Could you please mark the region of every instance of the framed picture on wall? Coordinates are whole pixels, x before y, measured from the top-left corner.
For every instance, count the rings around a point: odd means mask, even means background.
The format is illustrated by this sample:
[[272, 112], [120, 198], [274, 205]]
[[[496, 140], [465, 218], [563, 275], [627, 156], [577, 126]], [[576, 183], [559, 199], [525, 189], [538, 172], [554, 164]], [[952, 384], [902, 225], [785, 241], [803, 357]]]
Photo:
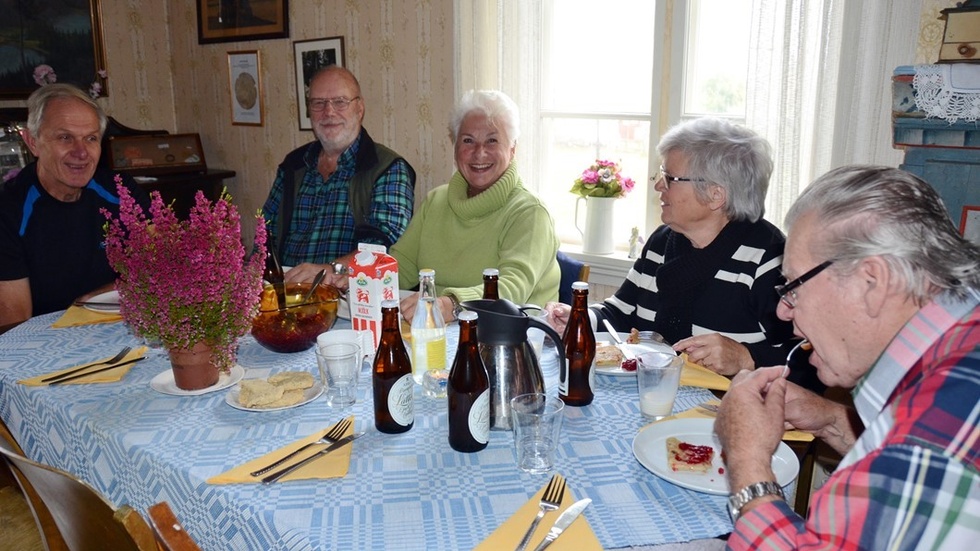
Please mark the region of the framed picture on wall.
[[261, 83], [259, 51], [255, 50], [248, 51], [236, 51], [228, 53], [229, 79], [231, 102], [231, 116], [233, 125], [240, 125], [261, 126], [263, 122], [263, 92]]
[[198, 42], [202, 44], [235, 41], [287, 38], [289, 34], [288, 17], [288, 0], [196, 0], [198, 23]]
[[960, 226], [960, 233], [968, 240], [980, 246], [980, 205], [974, 206], [963, 206], [961, 217]]
[[327, 38], [294, 42], [294, 47], [299, 125], [301, 130], [312, 129], [312, 123], [308, 112], [307, 97], [310, 81], [313, 75], [321, 68], [330, 65], [344, 66], [343, 37]]
[[45, 2], [1, 2], [8, 15], [0, 20], [0, 36], [4, 37], [3, 53], [0, 57], [0, 99], [7, 100], [25, 99], [42, 84], [54, 82], [75, 84], [85, 91], [99, 83], [101, 96], [107, 96], [106, 78], [98, 73], [107, 69], [102, 29], [101, 0], [74, 1], [62, 0], [50, 0]]

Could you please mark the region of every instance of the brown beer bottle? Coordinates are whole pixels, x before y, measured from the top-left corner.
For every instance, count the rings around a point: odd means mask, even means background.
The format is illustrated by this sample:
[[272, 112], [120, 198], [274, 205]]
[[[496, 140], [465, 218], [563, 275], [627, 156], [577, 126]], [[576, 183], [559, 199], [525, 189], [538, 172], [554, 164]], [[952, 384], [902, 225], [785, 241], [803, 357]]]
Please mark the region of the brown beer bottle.
[[499, 298], [498, 288], [499, 270], [495, 268], [485, 268], [483, 271], [483, 299], [494, 300], [498, 300]]
[[486, 448], [488, 444], [491, 417], [490, 404], [489, 380], [486, 368], [479, 351], [476, 332], [477, 320], [477, 313], [470, 311], [462, 311], [459, 316], [459, 342], [456, 354], [449, 376], [447, 389], [448, 403], [449, 444], [454, 450], [462, 452], [475, 452]]
[[586, 406], [594, 400], [593, 383], [594, 378], [593, 363], [596, 352], [596, 339], [592, 328], [588, 310], [588, 283], [579, 281], [572, 284], [572, 307], [563, 337], [566, 363], [559, 372], [559, 397], [569, 406]]
[[382, 302], [382, 330], [378, 349], [374, 359], [372, 373], [375, 425], [380, 432], [389, 433], [399, 433], [408, 431], [414, 424], [414, 385], [411, 363], [400, 332], [399, 301], [387, 300]]

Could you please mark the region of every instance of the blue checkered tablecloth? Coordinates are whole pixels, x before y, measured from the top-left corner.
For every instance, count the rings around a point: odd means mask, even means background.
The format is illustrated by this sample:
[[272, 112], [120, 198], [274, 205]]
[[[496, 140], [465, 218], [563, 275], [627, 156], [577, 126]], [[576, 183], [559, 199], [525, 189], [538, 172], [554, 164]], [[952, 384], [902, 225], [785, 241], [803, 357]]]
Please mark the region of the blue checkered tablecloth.
[[[324, 396], [305, 406], [274, 412], [257, 413], [237, 410], [225, 403], [226, 390], [199, 396], [168, 396], [151, 389], [149, 380], [170, 367], [165, 352], [155, 348], [120, 383], [27, 388], [15, 381], [116, 353], [122, 346], [141, 344], [122, 323], [51, 329], [60, 312], [35, 318], [0, 336], [0, 415], [31, 458], [70, 471], [93, 485], [117, 505], [127, 503], [140, 510], [165, 499], [203, 549], [291, 549], [470, 549], [484, 539], [547, 482], [549, 475], [531, 475], [518, 471], [511, 432], [492, 431], [489, 448], [474, 454], [457, 453], [448, 446], [446, 401], [427, 399], [417, 392], [415, 427], [406, 433], [390, 436], [374, 430], [369, 370], [362, 371], [357, 404], [345, 410], [330, 409]], [[635, 379], [597, 376], [597, 396], [592, 406], [566, 408], [557, 465], [577, 498], [590, 497], [594, 502], [585, 514], [601, 544], [608, 549], [711, 538], [732, 530], [723, 497], [683, 489], [652, 475], [632, 457], [632, 439], [644, 423], [638, 409]], [[292, 482], [265, 486], [256, 484], [208, 485], [206, 479], [326, 427], [353, 412], [357, 429], [368, 433], [354, 444], [349, 474], [343, 479]], [[284, 355], [266, 351], [248, 336], [241, 341], [238, 363], [247, 369], [317, 371], [313, 351]], [[681, 387], [674, 412], [688, 409], [713, 396], [707, 390]], [[557, 393], [557, 360], [546, 352], [543, 369], [550, 393]], [[450, 350], [455, 349], [456, 327], [449, 327]]]

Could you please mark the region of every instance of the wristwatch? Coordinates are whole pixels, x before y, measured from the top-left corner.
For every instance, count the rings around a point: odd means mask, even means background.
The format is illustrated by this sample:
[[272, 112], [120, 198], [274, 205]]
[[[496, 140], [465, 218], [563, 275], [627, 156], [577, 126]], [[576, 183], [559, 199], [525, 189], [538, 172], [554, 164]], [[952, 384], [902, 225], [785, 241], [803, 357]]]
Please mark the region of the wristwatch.
[[728, 508], [733, 524], [737, 521], [742, 508], [751, 501], [757, 498], [769, 495], [776, 495], [781, 499], [785, 499], [784, 495], [781, 488], [777, 483], [770, 481], [765, 481], [751, 484], [732, 494], [728, 500]]
[[460, 313], [465, 309], [461, 305], [457, 297], [451, 294], [447, 294], [447, 296], [451, 302], [453, 307], [453, 311], [454, 319], [458, 319]]
[[335, 262], [331, 264], [331, 266], [336, 276], [342, 274], [346, 275], [348, 271], [347, 267], [343, 263], [339, 262]]

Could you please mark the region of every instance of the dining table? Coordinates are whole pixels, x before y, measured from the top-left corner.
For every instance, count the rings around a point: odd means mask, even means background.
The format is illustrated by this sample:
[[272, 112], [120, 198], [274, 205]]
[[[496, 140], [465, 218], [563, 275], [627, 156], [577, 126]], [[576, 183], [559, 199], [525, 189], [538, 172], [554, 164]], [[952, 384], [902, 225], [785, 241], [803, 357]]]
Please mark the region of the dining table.
[[[364, 362], [354, 405], [340, 408], [329, 407], [325, 395], [298, 407], [262, 412], [235, 409], [225, 398], [233, 387], [195, 395], [164, 394], [150, 384], [171, 369], [166, 351], [151, 346], [144, 361], [136, 363], [123, 379], [114, 383], [25, 386], [18, 381], [115, 354], [121, 347], [146, 344], [122, 322], [51, 328], [63, 311], [35, 317], [0, 336], [0, 415], [29, 458], [74, 473], [117, 505], [126, 504], [143, 511], [156, 502], [167, 501], [198, 544], [207, 550], [420, 549], [470, 549], [477, 546], [546, 484], [551, 474], [529, 474], [517, 468], [513, 432], [492, 429], [488, 447], [476, 453], [455, 452], [448, 443], [447, 399], [426, 398], [416, 386], [414, 427], [401, 434], [382, 434], [374, 426], [370, 357]], [[554, 471], [563, 474], [574, 497], [593, 500], [583, 515], [604, 549], [632, 548], [715, 538], [733, 530], [724, 496], [683, 488], [650, 472], [633, 457], [633, 439], [648, 422], [640, 413], [635, 377], [595, 376], [595, 401], [584, 407], [565, 407]], [[345, 477], [273, 483], [209, 484], [210, 478], [319, 431], [348, 416], [354, 416], [355, 430], [366, 434], [353, 442], [349, 469]], [[319, 376], [313, 349], [295, 353], [272, 353], [248, 335], [240, 338], [236, 361], [247, 377], [264, 377], [280, 371], [305, 370]], [[686, 410], [715, 397], [707, 389], [681, 386], [674, 404], [674, 413]], [[558, 361], [554, 347], [546, 345], [540, 359], [547, 393], [557, 395]], [[447, 330], [447, 354], [451, 366], [459, 329], [452, 323]], [[350, 322], [341, 318], [334, 328], [350, 328]]]

